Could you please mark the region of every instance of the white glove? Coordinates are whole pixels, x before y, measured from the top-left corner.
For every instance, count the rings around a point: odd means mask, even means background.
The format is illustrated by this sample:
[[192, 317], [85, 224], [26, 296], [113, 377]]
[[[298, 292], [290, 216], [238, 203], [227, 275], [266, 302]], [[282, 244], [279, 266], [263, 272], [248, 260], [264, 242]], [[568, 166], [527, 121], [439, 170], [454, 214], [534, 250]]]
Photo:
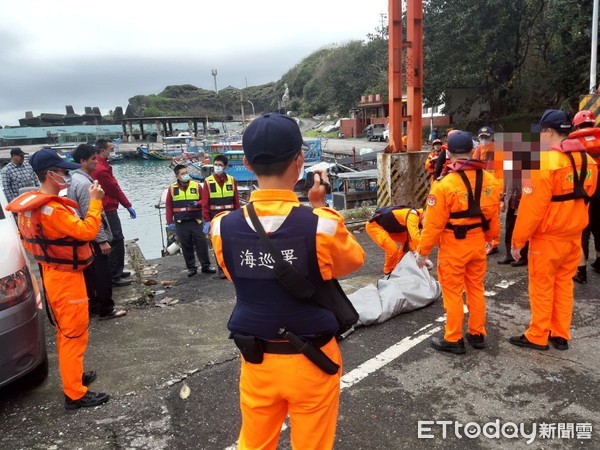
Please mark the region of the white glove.
[[429, 261], [427, 257], [418, 253], [419, 252], [415, 252], [416, 262], [419, 268], [421, 268], [426, 267], [427, 263], [428, 260], [431, 265], [431, 261]]
[[511, 256], [517, 261], [521, 259], [521, 249], [519, 248], [513, 248], [515, 247], [511, 248]]

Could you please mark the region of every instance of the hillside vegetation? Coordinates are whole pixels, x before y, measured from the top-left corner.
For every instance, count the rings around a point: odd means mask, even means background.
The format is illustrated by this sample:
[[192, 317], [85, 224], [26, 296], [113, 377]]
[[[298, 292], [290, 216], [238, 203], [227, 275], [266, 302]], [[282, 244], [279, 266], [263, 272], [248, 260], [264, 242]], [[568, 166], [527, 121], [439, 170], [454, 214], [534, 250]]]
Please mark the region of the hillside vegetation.
[[[492, 122], [538, 116], [545, 108], [560, 108], [570, 113], [577, 111], [579, 96], [588, 92], [592, 2], [584, 0], [473, 0], [425, 0], [424, 6], [424, 99], [426, 106], [445, 102], [448, 114], [468, 110], [476, 102], [488, 104], [490, 110], [477, 120]], [[380, 93], [385, 102], [388, 98], [388, 48], [387, 29], [377, 29], [362, 41], [354, 41], [317, 50], [288, 71], [279, 81], [243, 89], [243, 99], [253, 101], [256, 113], [276, 111], [287, 83], [291, 97], [286, 109], [304, 117], [320, 114], [330, 114], [335, 117], [347, 117], [363, 95]], [[129, 100], [127, 116], [193, 115], [240, 116], [240, 90], [228, 86], [217, 93], [190, 85], [169, 86], [158, 95], [136, 96]], [[475, 88], [475, 94], [459, 104], [450, 97], [452, 88]], [[246, 115], [251, 112], [249, 103], [245, 102]]]

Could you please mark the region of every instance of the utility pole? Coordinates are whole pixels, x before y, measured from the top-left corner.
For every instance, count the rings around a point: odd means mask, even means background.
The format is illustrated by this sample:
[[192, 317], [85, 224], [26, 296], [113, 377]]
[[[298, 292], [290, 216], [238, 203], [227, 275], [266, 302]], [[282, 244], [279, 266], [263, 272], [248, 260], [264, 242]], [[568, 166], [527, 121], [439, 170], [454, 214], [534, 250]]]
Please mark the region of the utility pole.
[[384, 39], [384, 32], [385, 22], [387, 18], [387, 13], [383, 12], [381, 14], [380, 12], [381, 24], [381, 38]]
[[599, 0], [594, 0], [593, 7], [592, 29], [591, 52], [590, 75], [590, 93], [595, 93], [596, 83], [596, 75], [597, 56], [598, 34], [598, 14]]
[[244, 107], [243, 92], [244, 91], [240, 90], [240, 100], [241, 108], [242, 124], [242, 128], [244, 131], [245, 127], [245, 116]]

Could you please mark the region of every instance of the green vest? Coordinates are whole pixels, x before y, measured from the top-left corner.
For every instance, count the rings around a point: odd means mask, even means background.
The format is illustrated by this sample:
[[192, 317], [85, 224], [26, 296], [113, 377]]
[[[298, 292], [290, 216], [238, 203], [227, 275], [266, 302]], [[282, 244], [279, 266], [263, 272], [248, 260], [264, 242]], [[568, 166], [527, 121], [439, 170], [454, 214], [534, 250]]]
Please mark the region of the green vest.
[[235, 191], [234, 178], [226, 174], [226, 180], [221, 187], [213, 174], [205, 179], [209, 186], [210, 210], [210, 215], [211, 219], [217, 214], [223, 211], [230, 211], [234, 209]]
[[191, 180], [188, 185], [186, 190], [181, 189], [177, 182], [173, 183], [170, 188], [173, 201], [173, 212], [174, 220], [179, 221], [185, 220], [202, 219], [202, 209], [200, 205], [195, 206], [194, 202], [199, 202], [201, 198], [201, 191], [196, 181]]

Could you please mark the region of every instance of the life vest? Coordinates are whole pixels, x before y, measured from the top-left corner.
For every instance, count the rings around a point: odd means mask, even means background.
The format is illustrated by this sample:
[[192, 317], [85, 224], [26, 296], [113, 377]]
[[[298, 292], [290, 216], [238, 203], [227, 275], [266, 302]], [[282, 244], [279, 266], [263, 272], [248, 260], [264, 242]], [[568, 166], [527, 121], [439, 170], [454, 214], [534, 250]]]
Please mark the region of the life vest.
[[587, 153], [600, 165], [600, 128], [592, 127], [588, 127], [577, 130], [569, 134], [569, 139], [576, 139], [580, 141], [583, 145]]
[[[553, 195], [551, 199], [552, 202], [562, 202], [572, 200], [583, 199], [586, 204], [590, 201], [590, 197], [584, 189], [584, 181], [588, 174], [588, 164], [586, 150], [584, 143], [579, 138], [567, 138], [562, 141], [559, 146], [553, 146], [549, 148], [552, 150], [557, 150], [567, 155], [571, 163], [573, 174], [573, 178], [574, 188], [572, 192], [560, 195]], [[579, 152], [581, 159], [581, 171], [578, 173], [575, 161], [572, 153]]]
[[[402, 233], [408, 231], [408, 215], [412, 212], [419, 215], [418, 211], [411, 206], [406, 206], [403, 205], [399, 206], [391, 206], [379, 208], [375, 211], [373, 216], [369, 220], [369, 222], [375, 222], [383, 228], [387, 233]], [[408, 210], [404, 219], [404, 225], [399, 221], [393, 211], [407, 209]], [[408, 252], [410, 238], [409, 233], [407, 233], [407, 238], [405, 242], [403, 251]]]
[[11, 202], [6, 209], [18, 214], [18, 226], [24, 246], [34, 257], [37, 262], [62, 271], [74, 272], [83, 271], [93, 260], [93, 253], [89, 242], [77, 240], [67, 236], [56, 239], [49, 239], [44, 234], [44, 228], [41, 219], [45, 205], [51, 201], [58, 202], [78, 217], [77, 210], [78, 204], [69, 198], [46, 194], [39, 191], [32, 191], [23, 194]]
[[[454, 172], [459, 174], [468, 192], [468, 209], [464, 211], [450, 212], [449, 219], [475, 218], [480, 217], [482, 222], [466, 225], [456, 225], [449, 222], [444, 227], [453, 231], [456, 239], [465, 239], [468, 230], [480, 227], [485, 231], [489, 230], [489, 222], [484, 216], [481, 210], [480, 201], [483, 182], [483, 171], [484, 161], [470, 159], [465, 161], [461, 160], [447, 166], [448, 170], [446, 174]], [[475, 187], [474, 193], [468, 178], [464, 171], [475, 169], [476, 174]]]
[[425, 167], [431, 177], [433, 175], [437, 163], [437, 159], [438, 159], [441, 153], [441, 151], [436, 151], [434, 150], [429, 153], [425, 165]]
[[211, 219], [218, 213], [225, 211], [230, 211], [234, 210], [235, 192], [234, 178], [226, 174], [226, 180], [221, 187], [213, 174], [205, 179], [209, 186], [210, 208], [210, 213]]
[[186, 190], [184, 190], [179, 186], [178, 182], [173, 183], [170, 188], [173, 201], [173, 212], [174, 220], [178, 221], [200, 219], [202, 218], [202, 207], [194, 204], [199, 201], [201, 197], [199, 187], [196, 181], [192, 180], [189, 182]]

